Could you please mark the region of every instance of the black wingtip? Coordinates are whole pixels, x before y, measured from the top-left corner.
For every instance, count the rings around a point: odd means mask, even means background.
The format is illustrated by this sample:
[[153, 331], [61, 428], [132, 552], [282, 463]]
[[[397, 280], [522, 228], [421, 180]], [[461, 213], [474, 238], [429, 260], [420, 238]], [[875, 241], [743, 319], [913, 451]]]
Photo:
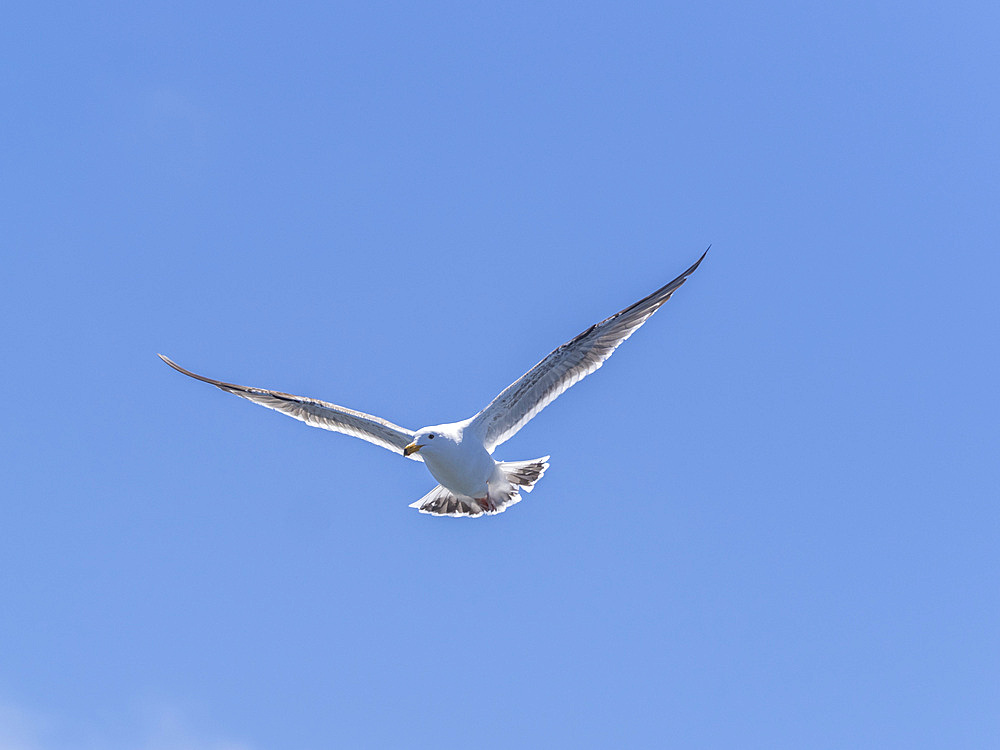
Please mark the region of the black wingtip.
[[241, 386], [236, 386], [199, 375], [182, 367], [164, 355], [158, 353], [157, 355], [162, 361], [175, 370], [185, 375], [200, 381], [215, 385], [218, 387], [229, 386], [238, 388]]
[[168, 357], [157, 352], [157, 356], [166, 364], [172, 368], [178, 371], [188, 375], [194, 375], [178, 365]]
[[682, 274], [680, 278], [685, 278], [692, 274], [699, 266], [706, 256], [712, 245], [710, 244], [696, 262], [688, 269]]

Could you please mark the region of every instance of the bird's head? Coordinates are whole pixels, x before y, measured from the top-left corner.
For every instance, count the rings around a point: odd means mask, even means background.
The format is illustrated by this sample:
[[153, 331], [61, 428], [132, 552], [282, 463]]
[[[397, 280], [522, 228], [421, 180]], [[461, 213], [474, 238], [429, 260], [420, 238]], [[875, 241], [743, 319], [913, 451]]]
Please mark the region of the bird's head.
[[433, 456], [448, 448], [456, 443], [456, 437], [447, 426], [442, 425], [423, 428], [415, 433], [413, 441], [403, 449], [404, 456], [409, 456], [419, 451], [423, 457], [427, 455]]

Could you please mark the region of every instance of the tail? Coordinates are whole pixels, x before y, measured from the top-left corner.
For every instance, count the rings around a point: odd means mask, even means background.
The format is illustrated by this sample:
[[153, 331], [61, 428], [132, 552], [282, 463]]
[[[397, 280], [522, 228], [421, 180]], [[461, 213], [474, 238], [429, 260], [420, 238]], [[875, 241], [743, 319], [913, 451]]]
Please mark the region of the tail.
[[513, 485], [518, 486], [528, 492], [532, 490], [535, 483], [541, 479], [549, 465], [548, 461], [549, 455], [542, 458], [527, 461], [509, 462], [500, 462], [499, 465], [507, 480]]
[[443, 486], [438, 485], [421, 499], [413, 503], [409, 507], [418, 509], [422, 513], [441, 516], [468, 517], [477, 517], [486, 512], [475, 499], [467, 496], [455, 494]]
[[474, 498], [457, 494], [444, 487], [439, 485], [422, 498], [409, 506], [427, 514], [460, 517], [478, 517], [484, 514], [491, 515], [502, 513], [510, 506], [521, 500], [520, 489], [530, 492], [534, 485], [543, 475], [549, 465], [547, 456], [540, 459], [516, 462], [499, 462], [497, 466], [503, 478], [498, 485], [490, 484], [487, 496], [483, 498]]

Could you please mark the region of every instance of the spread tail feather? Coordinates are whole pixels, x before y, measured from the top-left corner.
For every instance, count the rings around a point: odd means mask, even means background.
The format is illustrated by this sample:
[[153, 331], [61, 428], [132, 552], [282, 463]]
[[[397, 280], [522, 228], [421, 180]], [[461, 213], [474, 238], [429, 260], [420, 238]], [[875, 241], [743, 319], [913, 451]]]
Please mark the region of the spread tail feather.
[[418, 501], [412, 503], [409, 507], [418, 509], [422, 513], [449, 516], [467, 516], [474, 517], [482, 515], [483, 511], [478, 505], [473, 498], [455, 494], [442, 486], [438, 485]]
[[537, 481], [541, 479], [549, 465], [548, 460], [551, 456], [546, 456], [541, 458], [532, 460], [511, 462], [499, 462], [500, 469], [511, 484], [519, 486], [529, 493]]
[[427, 514], [460, 517], [478, 517], [482, 515], [494, 515], [504, 512], [507, 508], [521, 500], [520, 490], [530, 491], [548, 467], [547, 456], [543, 458], [516, 462], [500, 462], [498, 465], [506, 481], [499, 486], [490, 485], [487, 497], [477, 499], [455, 493], [441, 485], [437, 486], [423, 497], [409, 506]]

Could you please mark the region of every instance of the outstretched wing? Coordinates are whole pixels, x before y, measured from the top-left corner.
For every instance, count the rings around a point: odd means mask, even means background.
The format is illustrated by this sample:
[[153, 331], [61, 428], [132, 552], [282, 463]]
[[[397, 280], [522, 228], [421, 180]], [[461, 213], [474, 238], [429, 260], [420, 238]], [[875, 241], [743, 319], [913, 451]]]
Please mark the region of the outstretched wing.
[[470, 425], [482, 437], [485, 447], [490, 451], [510, 438], [547, 405], [574, 384], [602, 366], [605, 360], [671, 296], [697, 268], [707, 253], [707, 250], [694, 264], [674, 280], [641, 300], [588, 329], [570, 341], [556, 349], [496, 397], [490, 404], [473, 418]]
[[[190, 377], [213, 385], [225, 391], [285, 414], [313, 426], [353, 436], [403, 455], [403, 448], [413, 440], [415, 433], [383, 419], [327, 402], [264, 389], [247, 387], [219, 381], [196, 374], [181, 367], [164, 355], [158, 354], [163, 361], [176, 370]], [[414, 453], [409, 458], [421, 460], [418, 454]]]

